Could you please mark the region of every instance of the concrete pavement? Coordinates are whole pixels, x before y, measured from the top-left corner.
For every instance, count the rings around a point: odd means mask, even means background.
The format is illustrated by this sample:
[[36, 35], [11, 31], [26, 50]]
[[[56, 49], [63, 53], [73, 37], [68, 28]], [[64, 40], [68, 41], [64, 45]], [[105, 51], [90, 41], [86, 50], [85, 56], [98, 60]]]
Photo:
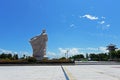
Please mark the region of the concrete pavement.
[[70, 80], [120, 80], [120, 75], [119, 77], [120, 71], [120, 65], [78, 65], [76, 66], [64, 66], [65, 70], [66, 71], [68, 75]]
[[120, 80], [120, 65], [63, 65], [61, 68], [60, 64], [59, 66], [0, 66], [0, 80], [67, 80], [64, 73], [62, 69], [63, 66], [63, 68], [64, 70], [69, 79], [68, 80]]

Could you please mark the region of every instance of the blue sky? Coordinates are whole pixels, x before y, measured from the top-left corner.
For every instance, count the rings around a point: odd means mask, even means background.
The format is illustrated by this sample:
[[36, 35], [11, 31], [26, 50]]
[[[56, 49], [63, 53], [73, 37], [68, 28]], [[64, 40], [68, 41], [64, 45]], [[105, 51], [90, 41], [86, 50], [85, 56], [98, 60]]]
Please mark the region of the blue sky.
[[116, 44], [118, 48], [120, 45], [120, 36], [119, 38], [120, 31], [119, 33], [120, 27], [119, 28], [120, 21], [119, 23], [120, 19], [119, 13], [120, 15], [119, 5], [120, 1], [118, 0], [82, 0], [32, 0], [0, 0], [0, 48], [0, 52], [5, 52], [5, 51], [17, 53], [20, 55], [23, 54], [32, 55], [32, 50], [31, 46], [29, 42], [29, 39], [41, 33], [42, 29], [46, 29], [48, 35], [47, 52], [48, 56], [53, 57], [57, 57], [66, 52], [66, 50], [69, 50], [69, 53], [72, 54], [86, 53], [91, 51], [93, 48], [92, 52], [96, 52], [98, 51], [100, 52], [105, 51], [105, 47], [109, 44], [111, 43]]

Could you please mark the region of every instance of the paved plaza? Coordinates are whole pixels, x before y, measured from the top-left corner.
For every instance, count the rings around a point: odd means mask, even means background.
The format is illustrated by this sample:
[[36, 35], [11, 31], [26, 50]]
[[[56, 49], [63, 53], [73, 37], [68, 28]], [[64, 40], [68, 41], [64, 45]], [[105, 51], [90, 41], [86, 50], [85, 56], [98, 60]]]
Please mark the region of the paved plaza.
[[120, 65], [61, 65], [63, 66], [57, 65], [59, 66], [0, 66], [0, 80], [120, 80]]

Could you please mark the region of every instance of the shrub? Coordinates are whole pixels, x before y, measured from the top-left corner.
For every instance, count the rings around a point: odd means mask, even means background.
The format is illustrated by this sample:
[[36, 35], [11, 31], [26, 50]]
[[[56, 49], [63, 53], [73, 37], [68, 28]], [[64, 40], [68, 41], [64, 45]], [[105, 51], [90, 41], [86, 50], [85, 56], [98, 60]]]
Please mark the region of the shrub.
[[28, 56], [27, 61], [31, 63], [35, 63], [37, 61], [35, 57], [29, 57]]

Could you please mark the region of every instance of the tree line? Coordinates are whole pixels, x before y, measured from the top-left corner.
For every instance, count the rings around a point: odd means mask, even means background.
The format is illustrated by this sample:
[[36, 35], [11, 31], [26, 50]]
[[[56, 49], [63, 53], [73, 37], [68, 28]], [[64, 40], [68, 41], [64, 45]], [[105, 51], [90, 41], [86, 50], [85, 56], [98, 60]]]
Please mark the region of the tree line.
[[18, 54], [11, 55], [13, 54], [11, 53], [6, 54], [8, 53], [3, 53], [1, 54], [0, 55], [0, 60], [3, 59], [16, 60], [18, 60]]
[[74, 61], [77, 60], [84, 60], [97, 61], [107, 61], [111, 60], [116, 61], [120, 61], [120, 50], [115, 50], [117, 51], [113, 51], [106, 53], [97, 53], [99, 54], [95, 53], [89, 53], [88, 55], [88, 53], [85, 55], [82, 54], [74, 55], [70, 57], [69, 58], [69, 59], [73, 59]]
[[37, 61], [36, 58], [30, 56], [26, 56], [25, 54], [21, 57], [18, 56], [18, 54], [6, 53], [1, 53], [0, 56], [0, 62], [26, 62], [33, 63]]
[[[117, 51], [112, 51], [108, 53], [98, 53], [100, 54], [92, 53], [87, 54], [89, 53], [85, 54], [87, 55], [80, 54], [74, 55], [68, 58], [64, 57], [59, 58], [59, 60], [63, 60], [67, 59], [75, 61], [87, 60], [96, 61], [105, 61], [112, 60], [116, 60], [120, 61], [120, 50], [115, 50]], [[23, 60], [27, 60], [31, 62], [32, 60], [35, 61], [35, 58], [33, 57], [28, 56], [24, 55], [23, 56], [19, 58], [18, 55], [19, 54], [15, 54], [9, 53], [10, 54], [5, 53], [1, 53], [0, 56], [0, 60], [21, 60], [19, 59]]]

